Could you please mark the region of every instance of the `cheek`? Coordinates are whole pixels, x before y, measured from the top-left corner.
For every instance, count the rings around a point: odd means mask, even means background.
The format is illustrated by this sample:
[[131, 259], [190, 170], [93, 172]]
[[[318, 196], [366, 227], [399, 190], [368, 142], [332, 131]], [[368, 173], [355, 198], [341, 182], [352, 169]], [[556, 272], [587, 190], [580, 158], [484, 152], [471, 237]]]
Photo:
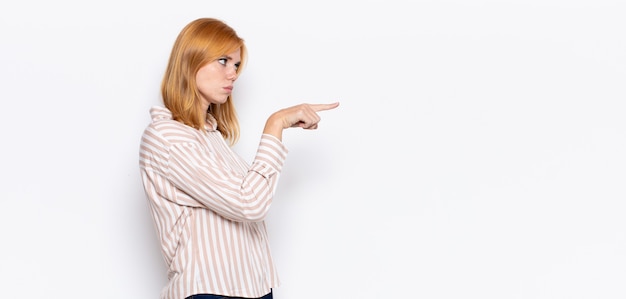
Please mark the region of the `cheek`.
[[197, 73], [196, 74], [196, 81], [199, 82], [206, 82], [210, 81], [215, 78], [216, 73], [214, 68], [213, 66], [209, 64], [199, 69]]
[[201, 70], [196, 76], [196, 84], [199, 90], [203, 90], [206, 91], [210, 88], [211, 84], [214, 80], [212, 80], [212, 76], [207, 72]]
[[205, 94], [210, 93], [211, 89], [211, 86], [209, 82], [205, 81], [200, 81], [196, 83], [198, 90], [198, 91], [203, 94]]

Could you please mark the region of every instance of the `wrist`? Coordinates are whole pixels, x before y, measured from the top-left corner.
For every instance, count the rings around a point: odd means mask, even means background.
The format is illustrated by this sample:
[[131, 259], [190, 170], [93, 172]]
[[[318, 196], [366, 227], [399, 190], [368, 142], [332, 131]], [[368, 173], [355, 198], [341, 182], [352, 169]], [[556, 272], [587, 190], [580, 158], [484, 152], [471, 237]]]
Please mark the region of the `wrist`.
[[282, 141], [282, 137], [283, 125], [281, 121], [275, 119], [274, 115], [271, 115], [266, 122], [263, 132], [265, 134], [269, 134], [274, 136], [280, 140]]

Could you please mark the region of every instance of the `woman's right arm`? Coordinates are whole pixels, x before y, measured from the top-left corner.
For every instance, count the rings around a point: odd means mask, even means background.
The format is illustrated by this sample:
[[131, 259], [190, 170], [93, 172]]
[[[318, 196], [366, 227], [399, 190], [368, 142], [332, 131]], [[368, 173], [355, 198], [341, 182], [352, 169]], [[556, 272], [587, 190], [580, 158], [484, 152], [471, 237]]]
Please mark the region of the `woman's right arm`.
[[300, 127], [304, 129], [317, 129], [318, 124], [321, 119], [318, 114], [318, 112], [336, 108], [339, 104], [338, 102], [330, 104], [302, 104], [282, 109], [272, 114], [266, 122], [263, 133], [271, 135], [282, 141], [282, 131], [285, 129], [295, 127]]

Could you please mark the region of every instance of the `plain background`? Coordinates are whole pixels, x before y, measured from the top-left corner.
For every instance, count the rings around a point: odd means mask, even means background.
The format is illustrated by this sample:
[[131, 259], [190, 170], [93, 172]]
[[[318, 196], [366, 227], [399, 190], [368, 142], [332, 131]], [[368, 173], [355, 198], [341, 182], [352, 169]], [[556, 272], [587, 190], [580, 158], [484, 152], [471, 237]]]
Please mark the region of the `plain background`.
[[290, 151], [268, 222], [274, 255], [283, 283], [275, 292], [277, 299], [338, 298], [495, 298], [626, 298], [626, 28], [626, 3], [620, 0], [342, 1], [37, 1], [3, 1], [0, 5], [0, 76], [2, 153], [0, 157], [0, 298], [157, 298], [167, 278], [139, 177], [138, 150], [140, 135], [149, 121], [149, 107], [160, 104], [159, 84], [172, 44], [181, 27], [199, 17], [217, 17], [232, 25], [248, 43], [250, 59], [234, 91], [242, 128], [242, 137], [236, 148], [248, 161], [253, 157], [266, 116], [280, 108], [304, 102], [319, 103], [341, 102], [339, 109], [323, 112], [318, 131], [288, 130], [283, 138]]

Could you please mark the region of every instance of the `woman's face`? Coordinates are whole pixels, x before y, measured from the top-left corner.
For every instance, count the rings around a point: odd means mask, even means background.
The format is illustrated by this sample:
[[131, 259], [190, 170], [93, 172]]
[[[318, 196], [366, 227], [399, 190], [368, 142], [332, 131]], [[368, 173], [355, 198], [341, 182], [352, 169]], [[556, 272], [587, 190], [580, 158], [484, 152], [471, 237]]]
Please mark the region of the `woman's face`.
[[237, 70], [241, 61], [240, 50], [222, 56], [216, 60], [208, 63], [200, 68], [196, 75], [196, 83], [202, 99], [207, 106], [207, 109], [210, 104], [220, 104], [225, 103], [228, 97], [232, 93], [234, 81], [238, 78]]

